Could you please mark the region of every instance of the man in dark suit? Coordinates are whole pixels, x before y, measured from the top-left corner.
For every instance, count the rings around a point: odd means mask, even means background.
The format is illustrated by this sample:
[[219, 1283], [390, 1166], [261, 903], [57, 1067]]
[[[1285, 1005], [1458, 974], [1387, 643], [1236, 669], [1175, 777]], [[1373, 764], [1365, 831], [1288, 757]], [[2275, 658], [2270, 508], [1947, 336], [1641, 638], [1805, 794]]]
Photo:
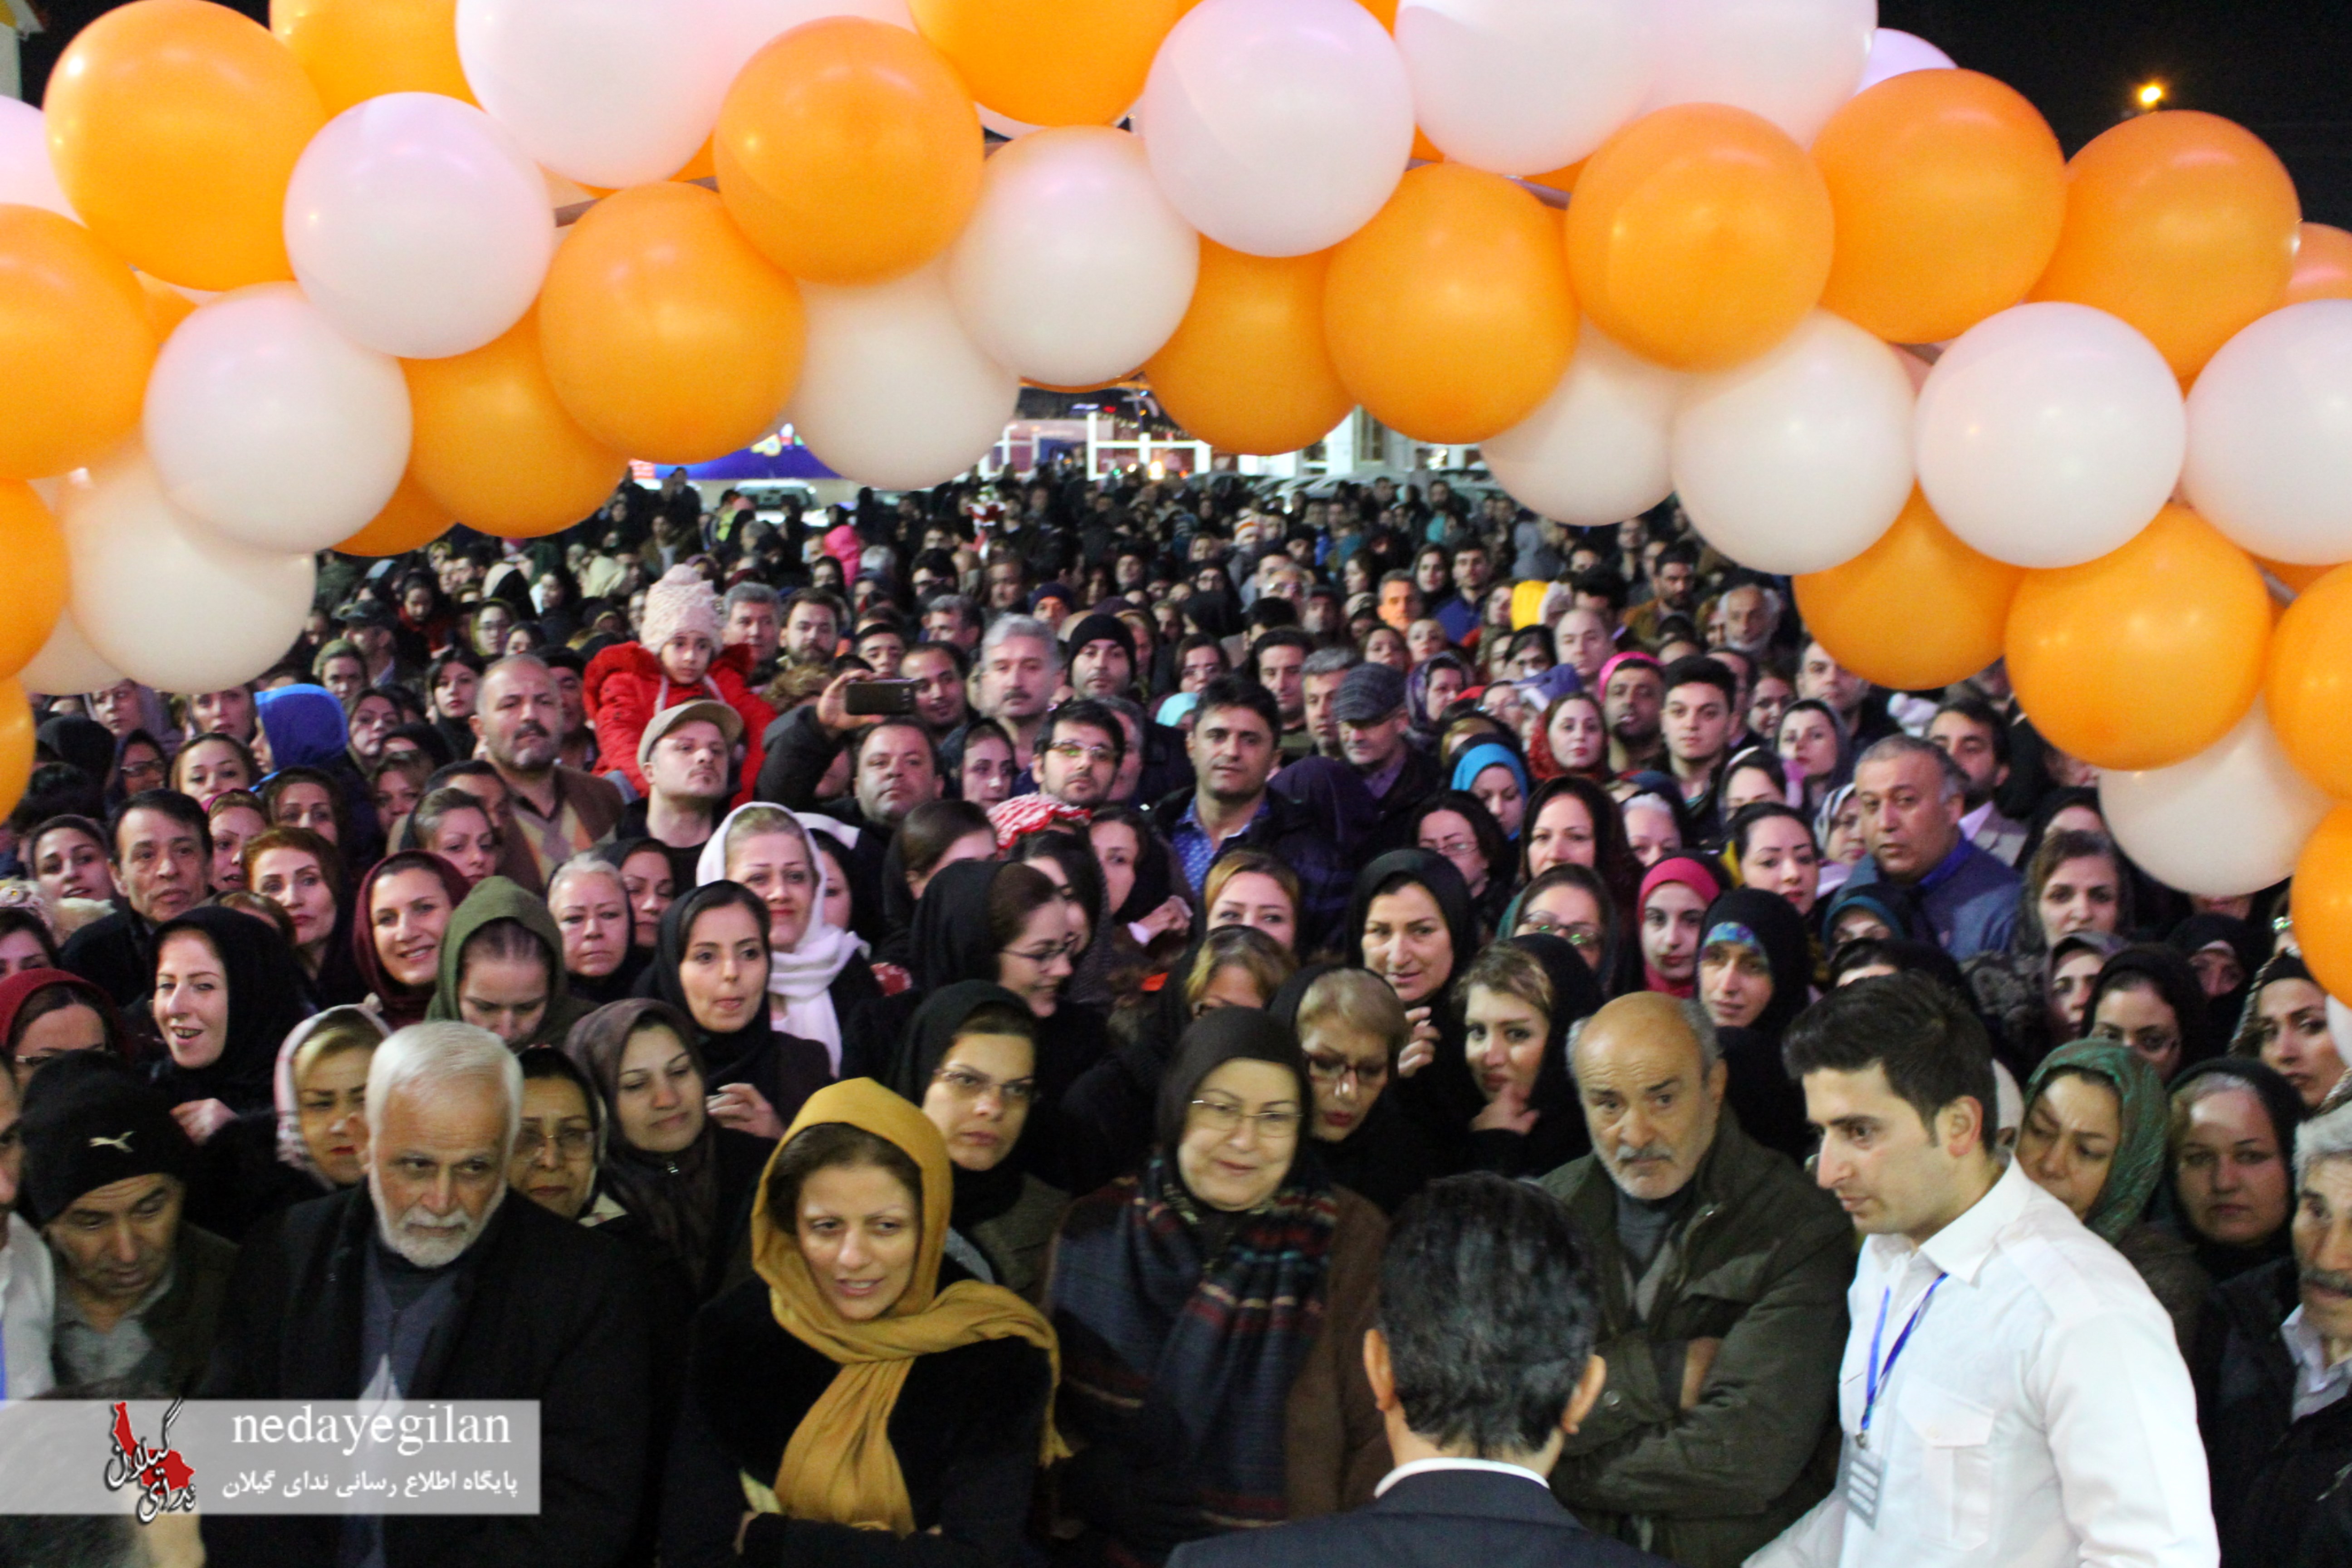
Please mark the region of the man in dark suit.
[[1180, 1546], [1168, 1568], [1319, 1568], [1331, 1563], [1373, 1568], [1667, 1568], [1663, 1560], [1586, 1531], [1553, 1497], [1546, 1479], [1565, 1441], [1601, 1394], [1608, 1369], [1592, 1351], [1598, 1319], [1592, 1279], [1566, 1208], [1539, 1189], [1485, 1173], [1437, 1181], [1399, 1215], [1383, 1259], [1378, 1325], [1365, 1333], [1364, 1363], [1396, 1463], [1367, 1509]]

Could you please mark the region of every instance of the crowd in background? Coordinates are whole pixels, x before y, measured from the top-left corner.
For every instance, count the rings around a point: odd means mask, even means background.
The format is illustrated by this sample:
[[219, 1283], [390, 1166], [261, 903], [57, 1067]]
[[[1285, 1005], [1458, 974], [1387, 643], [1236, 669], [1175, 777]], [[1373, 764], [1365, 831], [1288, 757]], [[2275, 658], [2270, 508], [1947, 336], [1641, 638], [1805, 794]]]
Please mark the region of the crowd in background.
[[[1573, 1222], [1605, 1385], [1517, 1447], [1588, 1530], [1678, 1563], [2077, 1561], [2285, 1565], [2352, 1561], [2352, 1043], [2294, 950], [2288, 888], [2217, 901], [2161, 886], [2106, 834], [2092, 770], [2038, 736], [1997, 666], [1942, 692], [1878, 690], [1805, 635], [1787, 584], [1717, 557], [1668, 505], [1610, 530], [1565, 530], [1475, 482], [1089, 479], [1055, 469], [812, 510], [664, 479], [550, 540], [449, 538], [386, 562], [330, 557], [306, 641], [247, 688], [53, 696], [0, 872], [0, 1290], [6, 1395], [540, 1399], [546, 1503], [536, 1520], [218, 1518], [204, 1532], [216, 1563], [1160, 1563], [1181, 1547], [1367, 1505], [1406, 1439], [1360, 1347], [1383, 1317], [1388, 1227], [1433, 1182], [1476, 1172], [1539, 1184]], [[1895, 1556], [1856, 1557], [1853, 1440], [1893, 1370], [1867, 1325], [1942, 1289], [1853, 1236], [1933, 1235], [1936, 1182], [2034, 1224], [2042, 1333], [2125, 1347], [2034, 1373], [2042, 1471], [1990, 1415], [1904, 1406], [1941, 1469], [1889, 1470], [1872, 1531]], [[1883, 1106], [1824, 1111], [1824, 1087], [1876, 1073]]]

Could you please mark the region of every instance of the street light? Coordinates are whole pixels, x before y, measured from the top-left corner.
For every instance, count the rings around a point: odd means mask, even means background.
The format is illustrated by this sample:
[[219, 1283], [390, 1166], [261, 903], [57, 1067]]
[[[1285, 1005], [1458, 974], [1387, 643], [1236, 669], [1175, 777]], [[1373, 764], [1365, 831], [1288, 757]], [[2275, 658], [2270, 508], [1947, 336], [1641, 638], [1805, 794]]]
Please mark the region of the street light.
[[2152, 81], [2140, 87], [2136, 93], [2137, 101], [2143, 111], [2154, 110], [2161, 106], [2167, 97], [2167, 89], [2161, 82]]

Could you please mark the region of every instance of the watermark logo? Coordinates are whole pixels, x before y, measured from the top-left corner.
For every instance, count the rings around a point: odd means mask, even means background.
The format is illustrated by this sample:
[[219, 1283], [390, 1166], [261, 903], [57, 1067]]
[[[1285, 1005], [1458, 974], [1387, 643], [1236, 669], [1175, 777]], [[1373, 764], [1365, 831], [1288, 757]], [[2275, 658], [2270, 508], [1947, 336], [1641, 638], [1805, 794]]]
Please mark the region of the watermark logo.
[[111, 1405], [110, 1453], [102, 1477], [108, 1490], [117, 1492], [135, 1484], [139, 1489], [135, 1513], [141, 1525], [150, 1523], [158, 1514], [168, 1511], [193, 1511], [197, 1504], [194, 1468], [170, 1443], [171, 1427], [182, 1406], [176, 1400], [163, 1415], [158, 1441], [152, 1446], [136, 1436], [126, 1403]]

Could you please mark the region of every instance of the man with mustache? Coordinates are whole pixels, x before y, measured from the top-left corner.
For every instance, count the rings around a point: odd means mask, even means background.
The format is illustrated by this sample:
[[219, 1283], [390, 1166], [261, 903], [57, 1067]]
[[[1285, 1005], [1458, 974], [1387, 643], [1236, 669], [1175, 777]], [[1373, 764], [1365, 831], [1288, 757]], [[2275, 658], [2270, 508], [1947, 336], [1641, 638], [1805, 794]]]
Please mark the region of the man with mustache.
[[2297, 1199], [2291, 1227], [2294, 1253], [2229, 1280], [2210, 1298], [2193, 1366], [2224, 1568], [2352, 1560], [2352, 1500], [2343, 1480], [2352, 1464], [2352, 1101], [2306, 1122], [2295, 1134]]
[[559, 763], [563, 729], [561, 700], [551, 670], [537, 657], [519, 654], [495, 662], [482, 677], [471, 725], [482, 752], [508, 788], [517, 832], [507, 836], [498, 870], [535, 894], [542, 893], [552, 871], [565, 861], [613, 837], [625, 809], [619, 790], [605, 779]]
[[1543, 1178], [1590, 1243], [1601, 1321], [1596, 1350], [1610, 1368], [1607, 1392], [1567, 1444], [1550, 1476], [1555, 1495], [1592, 1528], [1696, 1568], [1734, 1568], [1822, 1497], [1834, 1472], [1833, 1412], [1853, 1252], [1841, 1212], [1787, 1160], [1749, 1140], [1725, 1102], [1733, 1068], [1703, 1007], [1651, 992], [1613, 1000], [1570, 1033], [1568, 1049], [1594, 1151]]
[[654, 1284], [630, 1245], [509, 1195], [507, 1177], [521, 1108], [522, 1073], [514, 1054], [491, 1032], [459, 1023], [429, 1022], [398, 1030], [374, 1053], [366, 1087], [367, 1180], [351, 1189], [272, 1215], [247, 1235], [228, 1291], [203, 1397], [245, 1400], [360, 1401], [423, 1409], [438, 1400], [536, 1400], [541, 1405], [542, 1510], [534, 1516], [206, 1516], [205, 1544], [215, 1563], [371, 1563], [400, 1568], [471, 1562], [617, 1564], [631, 1552], [648, 1468]]

